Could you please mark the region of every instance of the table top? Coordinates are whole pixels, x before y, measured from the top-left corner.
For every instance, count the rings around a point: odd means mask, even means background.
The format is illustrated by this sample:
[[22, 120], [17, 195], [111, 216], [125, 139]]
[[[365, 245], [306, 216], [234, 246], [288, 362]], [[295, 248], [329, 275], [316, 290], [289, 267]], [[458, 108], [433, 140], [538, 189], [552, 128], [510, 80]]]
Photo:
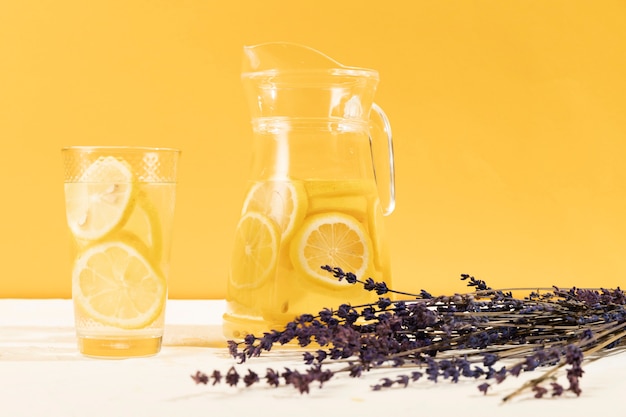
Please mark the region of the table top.
[[[63, 299], [0, 299], [0, 414], [8, 416], [144, 416], [247, 415], [297, 415], [301, 417], [327, 415], [335, 416], [347, 411], [351, 416], [418, 415], [443, 416], [505, 413], [508, 417], [537, 415], [570, 417], [596, 415], [600, 412], [615, 416], [626, 416], [625, 407], [612, 408], [626, 390], [626, 354], [614, 354], [582, 365], [585, 373], [581, 381], [582, 395], [535, 400], [529, 392], [503, 404], [502, 399], [528, 379], [538, 376], [540, 371], [529, 372], [517, 378], [509, 378], [484, 395], [476, 388], [481, 382], [466, 380], [458, 383], [419, 381], [406, 387], [372, 392], [371, 387], [389, 370], [365, 374], [357, 380], [346, 375], [336, 375], [320, 389], [314, 386], [308, 394], [301, 394], [291, 387], [273, 388], [263, 384], [249, 388], [220, 385], [196, 385], [190, 376], [199, 370], [209, 374], [215, 369], [225, 372], [236, 363], [228, 354], [221, 331], [221, 316], [225, 305], [223, 300], [168, 300], [164, 345], [159, 355], [147, 358], [108, 360], [85, 358], [76, 349], [71, 301]], [[244, 371], [249, 367], [261, 373], [267, 368], [302, 368], [302, 353], [293, 349], [275, 350], [238, 367]]]

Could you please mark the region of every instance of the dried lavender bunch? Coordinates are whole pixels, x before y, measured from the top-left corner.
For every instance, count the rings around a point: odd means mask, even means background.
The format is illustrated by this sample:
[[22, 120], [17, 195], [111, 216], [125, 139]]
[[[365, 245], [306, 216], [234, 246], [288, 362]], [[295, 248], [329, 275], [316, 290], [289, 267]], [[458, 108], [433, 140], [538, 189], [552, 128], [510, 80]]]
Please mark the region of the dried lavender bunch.
[[[504, 402], [526, 390], [532, 391], [535, 397], [560, 396], [566, 393], [581, 394], [580, 380], [583, 375], [582, 364], [585, 357], [601, 351], [624, 346], [626, 333], [626, 295], [619, 289], [551, 288], [531, 291], [523, 298], [515, 298], [510, 290], [493, 290], [483, 281], [466, 274], [460, 276], [473, 291], [463, 294], [436, 297], [423, 290], [418, 294], [395, 291], [371, 278], [360, 280], [353, 273], [329, 266], [322, 266], [334, 277], [376, 292], [379, 298], [376, 303], [353, 306], [345, 303], [334, 309], [325, 308], [316, 315], [303, 313], [283, 328], [259, 335], [247, 335], [243, 341], [228, 341], [229, 352], [240, 364], [271, 350], [274, 346], [295, 343], [304, 348], [302, 369], [269, 369], [261, 376], [249, 369], [242, 375], [234, 365], [225, 373], [215, 369], [210, 375], [197, 371], [191, 378], [197, 383], [238, 385], [253, 386], [263, 379], [271, 386], [290, 385], [307, 394], [313, 384], [321, 386], [338, 373], [347, 373], [352, 377], [360, 377], [373, 370], [392, 367], [399, 369], [395, 378], [384, 377], [371, 387], [374, 391], [396, 386], [404, 386], [423, 378], [435, 382], [443, 379], [454, 382], [467, 378], [484, 381], [476, 387], [486, 394], [491, 386], [521, 373], [542, 368], [546, 370], [504, 398]], [[555, 375], [564, 368], [567, 384], [559, 383]]]

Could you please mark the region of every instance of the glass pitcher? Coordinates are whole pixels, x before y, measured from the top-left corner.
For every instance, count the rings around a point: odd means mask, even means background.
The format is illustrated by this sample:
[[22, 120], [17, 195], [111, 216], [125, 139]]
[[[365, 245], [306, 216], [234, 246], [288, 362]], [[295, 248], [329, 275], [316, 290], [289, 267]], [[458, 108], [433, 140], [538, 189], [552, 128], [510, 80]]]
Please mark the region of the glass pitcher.
[[[248, 334], [260, 335], [273, 329], [282, 330], [285, 323], [304, 313], [316, 314], [324, 308], [335, 308], [343, 303], [357, 305], [378, 300], [377, 295], [353, 284], [338, 280], [321, 266], [339, 267], [363, 280], [370, 278], [390, 284], [390, 259], [383, 227], [383, 217], [394, 210], [395, 198], [393, 149], [390, 125], [385, 114], [373, 101], [379, 78], [375, 70], [344, 66], [311, 48], [289, 43], [268, 43], [245, 47], [242, 78], [251, 113], [253, 134], [250, 180], [236, 229], [226, 297], [227, 304], [223, 327], [226, 338], [241, 338]], [[382, 201], [378, 193], [383, 189], [385, 197]]]

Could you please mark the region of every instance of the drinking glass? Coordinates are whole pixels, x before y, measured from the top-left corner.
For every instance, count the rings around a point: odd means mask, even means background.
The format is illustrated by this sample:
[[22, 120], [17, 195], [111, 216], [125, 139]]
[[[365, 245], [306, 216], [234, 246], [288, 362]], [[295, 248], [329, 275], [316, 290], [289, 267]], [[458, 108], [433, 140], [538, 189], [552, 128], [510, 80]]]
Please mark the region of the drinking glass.
[[172, 148], [74, 146], [62, 148], [66, 217], [71, 237], [72, 266], [71, 271], [72, 291], [77, 339], [80, 352], [87, 356], [104, 358], [152, 356], [160, 352], [164, 326], [175, 201], [177, 167], [180, 151]]

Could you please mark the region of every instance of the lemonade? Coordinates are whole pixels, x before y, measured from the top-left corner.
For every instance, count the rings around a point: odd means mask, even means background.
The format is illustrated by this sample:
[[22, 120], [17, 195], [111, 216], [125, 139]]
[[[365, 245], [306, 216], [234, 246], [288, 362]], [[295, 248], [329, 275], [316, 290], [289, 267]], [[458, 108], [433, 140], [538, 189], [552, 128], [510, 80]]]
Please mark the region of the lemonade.
[[[373, 100], [380, 76], [376, 70], [343, 65], [326, 55], [307, 46], [281, 42], [270, 42], [244, 47], [241, 77], [250, 113], [253, 140], [251, 144], [252, 157], [249, 173], [250, 182], [237, 228], [227, 288], [227, 310], [224, 315], [223, 328], [226, 337], [237, 339], [249, 334], [260, 335], [269, 330], [281, 330], [286, 323], [303, 313], [317, 314], [323, 308], [334, 308], [344, 303], [356, 305], [377, 300], [377, 294], [365, 291], [362, 286], [338, 281], [321, 266], [339, 267], [363, 280], [370, 278], [390, 284], [389, 258], [382, 229], [382, 217], [391, 213], [395, 206], [394, 163], [391, 127], [386, 114]], [[381, 205], [378, 192], [385, 199]]]
[[375, 180], [273, 180], [252, 182], [244, 202], [241, 217], [236, 229], [235, 242], [227, 290], [227, 311], [224, 317], [224, 328], [226, 337], [239, 338], [249, 333], [258, 334], [274, 329], [280, 329], [286, 322], [303, 313], [316, 313], [325, 307], [332, 308], [346, 302], [356, 305], [375, 301], [378, 296], [363, 290], [361, 286], [339, 281], [320, 267], [326, 265], [342, 268], [346, 272], [353, 272], [361, 279], [372, 278], [376, 281], [388, 281], [390, 276], [388, 254], [381, 228], [382, 214]]
[[160, 351], [164, 323], [170, 248], [175, 196], [175, 182], [159, 180], [159, 176], [143, 176], [145, 170], [136, 168], [146, 162], [146, 158], [133, 154], [126, 157], [102, 156], [92, 161], [85, 169], [65, 182], [66, 215], [72, 238], [72, 292], [79, 349], [84, 355], [96, 357], [130, 357], [154, 355]]

